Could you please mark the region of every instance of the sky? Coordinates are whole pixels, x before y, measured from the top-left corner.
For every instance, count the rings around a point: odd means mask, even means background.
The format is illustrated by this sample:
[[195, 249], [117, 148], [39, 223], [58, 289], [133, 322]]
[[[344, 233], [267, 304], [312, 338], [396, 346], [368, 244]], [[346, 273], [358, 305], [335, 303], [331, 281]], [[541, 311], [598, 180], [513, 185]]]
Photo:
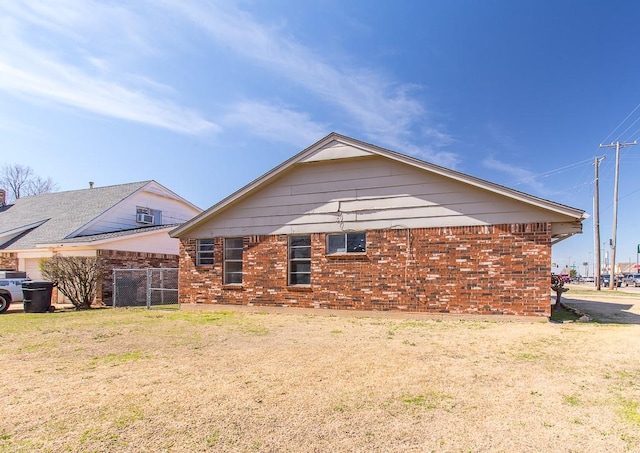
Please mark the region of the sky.
[[[575, 264], [580, 273], [593, 273], [594, 247], [593, 230], [594, 158], [607, 156], [600, 166], [600, 222], [603, 257], [607, 256], [613, 225], [615, 149], [598, 147], [615, 141], [630, 142], [640, 138], [640, 26], [640, 1], [529, 0], [223, 0], [137, 0], [133, 2], [82, 0], [1, 0], [0, 5], [0, 163], [28, 165], [40, 177], [53, 179], [60, 191], [87, 188], [90, 180], [102, 186], [154, 179], [204, 210], [333, 131], [588, 212], [591, 217], [583, 223], [583, 233], [552, 246], [553, 261], [559, 267]], [[636, 261], [640, 233], [640, 145], [620, 149], [616, 262]]]

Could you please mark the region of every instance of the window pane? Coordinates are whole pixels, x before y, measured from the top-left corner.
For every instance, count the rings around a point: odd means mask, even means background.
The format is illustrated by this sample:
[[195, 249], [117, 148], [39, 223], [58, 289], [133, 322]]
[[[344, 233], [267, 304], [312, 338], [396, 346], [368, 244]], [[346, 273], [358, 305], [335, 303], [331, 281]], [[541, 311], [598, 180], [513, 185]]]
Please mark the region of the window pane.
[[213, 264], [213, 254], [209, 253], [204, 253], [199, 255], [198, 260], [198, 264], [203, 265], [208, 265]]
[[243, 250], [241, 249], [226, 249], [225, 252], [225, 260], [239, 260], [241, 261], [243, 257]]
[[303, 247], [299, 248], [294, 248], [290, 249], [290, 258], [293, 259], [301, 259], [310, 258], [311, 256], [311, 248], [309, 247]]
[[290, 267], [291, 274], [292, 273], [298, 273], [302, 272], [309, 273], [310, 271], [310, 262], [306, 261], [307, 262], [303, 261], [304, 262], [291, 262]]
[[347, 252], [366, 252], [366, 233], [348, 233], [347, 236]]
[[310, 234], [305, 236], [289, 236], [289, 249], [288, 253], [289, 259], [288, 265], [289, 273], [289, 285], [306, 285], [310, 284], [311, 256], [311, 238]]
[[242, 273], [225, 273], [225, 284], [241, 284], [242, 282]]
[[235, 272], [242, 272], [242, 262], [228, 261], [226, 262], [225, 263], [225, 272], [230, 272], [228, 273]]
[[225, 248], [230, 249], [242, 249], [243, 247], [243, 240], [242, 236], [237, 238], [226, 238], [225, 241]]
[[309, 285], [310, 283], [310, 274], [290, 274], [290, 285]]
[[225, 238], [224, 243], [224, 284], [241, 284], [243, 279], [242, 271], [243, 261], [243, 237], [236, 237], [234, 238]]
[[294, 237], [290, 237], [290, 246], [294, 247], [305, 246], [310, 246], [311, 244], [311, 240], [310, 236], [292, 236]]
[[336, 253], [342, 253], [346, 252], [345, 239], [345, 234], [340, 234], [338, 235], [328, 235], [327, 240], [327, 253], [331, 254]]
[[214, 265], [214, 239], [201, 239], [197, 240], [196, 253], [196, 265], [202, 266], [203, 265]]
[[198, 251], [213, 251], [214, 247], [214, 243], [213, 240], [198, 240]]

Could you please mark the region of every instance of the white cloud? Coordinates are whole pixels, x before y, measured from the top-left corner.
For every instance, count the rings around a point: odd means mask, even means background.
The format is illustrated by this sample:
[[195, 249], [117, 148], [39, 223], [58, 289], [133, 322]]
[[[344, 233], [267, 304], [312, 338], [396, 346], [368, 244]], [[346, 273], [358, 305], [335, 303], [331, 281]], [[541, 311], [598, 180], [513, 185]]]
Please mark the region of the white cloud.
[[369, 139], [398, 150], [426, 156], [449, 163], [458, 160], [452, 153], [437, 153], [430, 147], [418, 147], [409, 145], [417, 141], [416, 130], [423, 131], [422, 125], [427, 121], [427, 113], [421, 103], [410, 95], [420, 87], [401, 84], [369, 69], [353, 65], [338, 65], [332, 62], [330, 56], [321, 56], [299, 43], [279, 28], [267, 26], [257, 22], [250, 14], [237, 8], [232, 2], [185, 2], [181, 0], [166, 0], [162, 3], [173, 11], [177, 11], [189, 20], [202, 28], [216, 41], [231, 49], [237, 55], [241, 55], [290, 80], [327, 102], [338, 106], [353, 120]]
[[152, 20], [154, 9], [137, 13], [133, 7], [124, 7], [116, 2], [105, 2], [90, 0], [34, 0], [27, 2], [16, 0], [3, 0], [0, 4], [0, 10], [3, 9], [18, 22], [35, 30], [40, 34], [49, 33], [56, 39], [49, 43], [44, 39], [39, 40], [39, 46], [57, 46], [61, 40], [67, 40], [82, 48], [87, 48], [107, 54], [134, 54], [160, 52], [152, 43], [156, 35]]
[[550, 196], [555, 194], [557, 192], [550, 190], [548, 185], [544, 184], [537, 180], [537, 175], [526, 169], [509, 164], [498, 160], [493, 157], [488, 157], [482, 161], [482, 165], [487, 168], [504, 173], [510, 176], [515, 180], [515, 184], [509, 184], [512, 186], [524, 185], [529, 187], [542, 196]]
[[310, 120], [308, 115], [300, 113], [282, 106], [252, 101], [245, 101], [234, 104], [221, 121], [226, 126], [239, 126], [250, 129], [253, 134], [271, 140], [291, 144], [297, 147], [306, 146], [318, 140], [331, 131], [327, 128]]
[[[451, 143], [452, 139], [430, 120], [427, 110], [415, 96], [422, 87], [399, 83], [391, 77], [361, 65], [345, 63], [349, 57], [325, 55], [301, 44], [281, 27], [263, 24], [229, 0], [223, 2], [171, 0], [158, 0], [127, 4], [90, 0], [57, 0], [54, 5], [48, 0], [4, 0], [0, 5], [5, 14], [0, 23], [0, 90], [36, 101], [46, 100], [97, 114], [150, 125], [186, 134], [220, 130], [220, 126], [193, 109], [179, 104], [177, 90], [147, 72], [142, 62], [155, 57], [175, 58], [171, 51], [177, 43], [185, 47], [192, 30], [179, 28], [185, 23], [179, 17], [186, 18], [191, 29], [204, 30], [211, 41], [293, 83], [341, 115], [341, 126], [330, 128], [353, 131], [378, 144], [454, 168], [460, 161], [455, 153], [438, 151], [441, 147]], [[248, 134], [297, 144], [313, 142], [328, 132], [329, 128], [319, 122], [295, 99], [285, 99], [286, 107], [280, 106], [280, 100], [247, 100], [223, 109], [220, 124], [246, 127]]]
[[[100, 45], [84, 46], [92, 38], [97, 42], [108, 38], [114, 31], [135, 30], [134, 17], [118, 9], [108, 8], [96, 3], [78, 2], [66, 0], [54, 8], [45, 2], [32, 2], [28, 7], [9, 0], [0, 7], [14, 15], [0, 18], [0, 78], [0, 89], [11, 95], [20, 95], [23, 99], [45, 100], [106, 116], [142, 123], [185, 134], [196, 134], [219, 129], [217, 125], [205, 119], [198, 113], [158, 95], [158, 88], [164, 85], [147, 78], [124, 72], [115, 77], [107, 56], [93, 54]], [[58, 48], [42, 50], [48, 46], [44, 37], [49, 37], [52, 31], [61, 49], [65, 43], [69, 53], [64, 53]], [[132, 31], [117, 38], [129, 42], [131, 52], [135, 47], [134, 42], [140, 44], [141, 40], [132, 37], [137, 34]], [[91, 33], [85, 28], [95, 24], [95, 33]], [[118, 82], [117, 77], [130, 83]], [[110, 33], [106, 27], [113, 29]]]

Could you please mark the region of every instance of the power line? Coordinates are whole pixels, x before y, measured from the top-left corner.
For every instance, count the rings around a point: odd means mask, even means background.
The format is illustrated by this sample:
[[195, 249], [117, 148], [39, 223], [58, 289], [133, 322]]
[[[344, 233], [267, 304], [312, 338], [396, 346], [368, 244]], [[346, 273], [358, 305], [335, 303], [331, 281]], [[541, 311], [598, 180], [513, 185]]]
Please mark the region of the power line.
[[630, 116], [639, 108], [640, 108], [640, 104], [638, 104], [627, 116], [624, 120], [609, 133], [601, 142], [602, 143], [606, 142], [609, 138], [621, 125], [625, 123]]
[[636, 120], [629, 125], [618, 137], [616, 140], [616, 141], [620, 140], [625, 133], [630, 129], [639, 121], [640, 121], [640, 115]]
[[[586, 166], [586, 164], [591, 162], [591, 158], [571, 164], [552, 170], [534, 175], [530, 176], [528, 181], [537, 179], [545, 177], [544, 178], [558, 174], [568, 170], [574, 168], [581, 166]], [[515, 186], [524, 184], [524, 182], [520, 182], [513, 185]]]

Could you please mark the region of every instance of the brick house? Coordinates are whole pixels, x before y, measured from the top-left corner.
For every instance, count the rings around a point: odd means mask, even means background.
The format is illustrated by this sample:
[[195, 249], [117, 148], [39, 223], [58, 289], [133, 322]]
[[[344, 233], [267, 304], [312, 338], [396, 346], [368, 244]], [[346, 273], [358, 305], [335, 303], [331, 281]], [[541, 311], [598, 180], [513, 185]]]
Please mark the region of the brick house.
[[[39, 260], [58, 254], [69, 256], [96, 256], [104, 273], [96, 298], [97, 303], [110, 303], [112, 294], [112, 269], [121, 268], [178, 267], [179, 241], [170, 237], [167, 232], [199, 213], [200, 209], [155, 181], [140, 182], [109, 186], [45, 194], [20, 198], [11, 204], [6, 204], [4, 196], [0, 195], [0, 269], [21, 270], [34, 280], [42, 279], [39, 268]], [[53, 302], [63, 302], [63, 296], [58, 294]]]
[[584, 211], [555, 203], [334, 133], [319, 141], [169, 233], [180, 240], [179, 298], [183, 304], [231, 304], [344, 309], [549, 316], [551, 245], [581, 231]]

